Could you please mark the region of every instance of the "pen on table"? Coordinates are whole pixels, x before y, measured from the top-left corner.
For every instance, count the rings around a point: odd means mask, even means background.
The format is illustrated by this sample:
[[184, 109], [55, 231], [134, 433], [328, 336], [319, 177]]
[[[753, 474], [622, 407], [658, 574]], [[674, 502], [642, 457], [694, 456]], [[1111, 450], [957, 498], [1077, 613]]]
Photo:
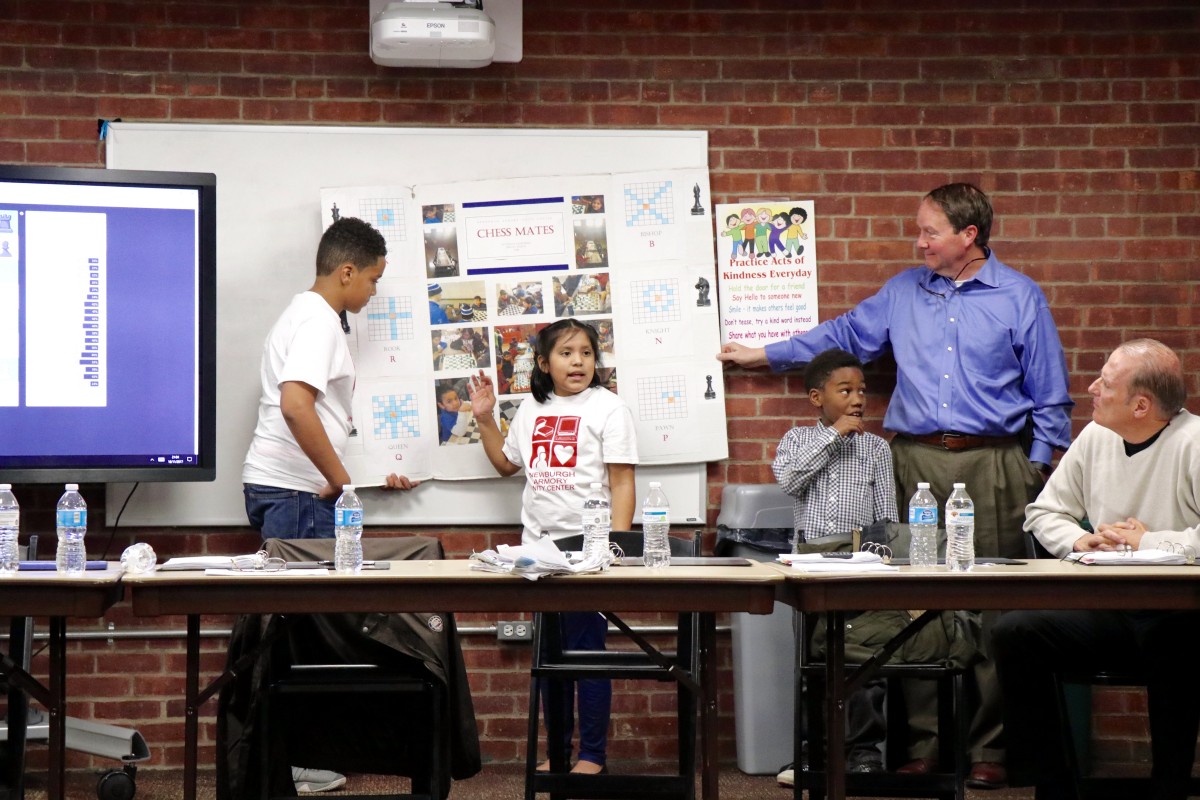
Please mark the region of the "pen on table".
[[[299, 561], [286, 563], [286, 569], [296, 569], [333, 568], [335, 565], [334, 561], [328, 560], [322, 560], [320, 561]], [[376, 562], [372, 561], [363, 561], [362, 566], [366, 568], [373, 568]]]

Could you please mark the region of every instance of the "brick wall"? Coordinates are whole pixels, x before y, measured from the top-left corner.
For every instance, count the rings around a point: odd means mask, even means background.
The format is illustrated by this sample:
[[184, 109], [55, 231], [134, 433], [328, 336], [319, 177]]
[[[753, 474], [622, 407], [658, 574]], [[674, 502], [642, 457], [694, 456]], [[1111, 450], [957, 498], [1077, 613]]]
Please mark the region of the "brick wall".
[[[1200, 384], [1200, 334], [1196, 333], [1200, 247], [1200, 19], [1192, 0], [1052, 0], [987, 4], [858, 0], [829, 4], [750, 0], [733, 3], [708, 0], [526, 0], [523, 62], [468, 71], [388, 70], [367, 59], [367, 2], [106, 2], [9, 0], [0, 41], [0, 162], [102, 166], [104, 146], [96, 140], [96, 120], [407, 126], [653, 127], [709, 130], [713, 202], [768, 196], [816, 200], [822, 319], [847, 309], [900, 269], [915, 263], [913, 219], [921, 194], [946, 180], [974, 180], [991, 194], [998, 214], [993, 240], [999, 256], [1038, 280], [1051, 302], [1071, 368], [1076, 430], [1088, 419], [1086, 388], [1111, 348], [1125, 338], [1149, 334], [1174, 346], [1183, 356], [1193, 396]], [[76, 646], [72, 654], [72, 714], [135, 721], [167, 764], [178, 763], [180, 650], [174, 642]], [[767, 465], [784, 430], [809, 418], [794, 378], [735, 371], [726, 373], [731, 459], [709, 467], [710, 524], [724, 483], [770, 481]], [[520, 757], [524, 653], [468, 641], [487, 757], [506, 760]], [[1107, 694], [1097, 719], [1097, 752], [1112, 761], [1143, 761], [1148, 750], [1139, 697]], [[623, 703], [614, 719], [619, 758], [634, 744], [654, 754], [670, 727]], [[156, 537], [165, 555], [203, 548], [235, 550], [254, 545], [252, 533], [187, 529]], [[453, 555], [512, 535], [509, 531], [461, 530], [442, 535]], [[892, 370], [872, 365], [869, 380], [880, 398], [870, 421], [877, 432]], [[220, 662], [220, 642], [210, 642], [206, 658], [214, 670]], [[53, 504], [35, 492], [34, 517]], [[727, 734], [732, 697], [722, 699]], [[135, 624], [119, 611], [118, 626]]]

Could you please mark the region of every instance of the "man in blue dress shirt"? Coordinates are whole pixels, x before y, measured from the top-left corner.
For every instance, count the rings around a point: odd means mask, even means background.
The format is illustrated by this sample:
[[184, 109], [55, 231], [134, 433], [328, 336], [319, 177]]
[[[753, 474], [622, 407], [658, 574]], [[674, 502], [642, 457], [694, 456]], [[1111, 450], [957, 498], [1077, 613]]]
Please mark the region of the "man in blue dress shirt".
[[[1055, 450], [1065, 450], [1070, 442], [1070, 400], [1065, 357], [1045, 296], [1033, 280], [1000, 262], [988, 245], [993, 214], [989, 198], [972, 184], [952, 183], [935, 189], [923, 198], [917, 214], [917, 246], [925, 263], [900, 272], [852, 310], [791, 339], [756, 348], [728, 342], [717, 358], [747, 368], [769, 366], [774, 372], [795, 369], [828, 348], [843, 348], [867, 362], [891, 352], [896, 364], [897, 382], [884, 419], [884, 428], [896, 434], [891, 441], [899, 507], [903, 510], [918, 481], [927, 481], [943, 508], [954, 481], [964, 481], [975, 504], [976, 553], [980, 556], [1023, 557], [1027, 551], [1022, 528], [1025, 506], [1037, 497]], [[972, 725], [972, 785], [984, 788], [1002, 784], [998, 694], [990, 677], [981, 686], [983, 709]], [[917, 763], [915, 772], [932, 767]]]

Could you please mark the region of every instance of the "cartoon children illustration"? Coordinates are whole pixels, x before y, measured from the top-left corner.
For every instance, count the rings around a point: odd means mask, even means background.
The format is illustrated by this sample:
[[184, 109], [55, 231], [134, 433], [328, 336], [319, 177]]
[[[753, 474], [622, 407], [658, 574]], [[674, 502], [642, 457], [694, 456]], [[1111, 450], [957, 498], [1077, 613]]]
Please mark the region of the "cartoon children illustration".
[[743, 251], [746, 256], [754, 255], [753, 247], [755, 236], [755, 211], [751, 208], [747, 207], [742, 210], [740, 217], [742, 222], [743, 240]]
[[789, 217], [787, 213], [781, 212], [774, 215], [771, 220], [772, 229], [769, 235], [769, 251], [772, 256], [777, 250], [781, 253], [786, 254], [785, 246], [781, 240], [782, 235], [789, 224]]
[[769, 238], [771, 230], [770, 220], [771, 218], [771, 212], [769, 208], [763, 207], [758, 209], [757, 214], [757, 221], [754, 227], [754, 233], [755, 257], [765, 257], [769, 255]]
[[726, 222], [727, 228], [719, 235], [731, 238], [731, 248], [730, 259], [736, 259], [741, 248], [743, 241], [743, 232], [740, 217], [736, 214], [730, 214], [727, 218]]
[[790, 255], [794, 252], [794, 256], [800, 256], [804, 250], [804, 246], [799, 243], [799, 239], [807, 239], [807, 234], [803, 231], [802, 224], [807, 221], [807, 213], [802, 207], [794, 207], [789, 212], [790, 224], [786, 231], [784, 238], [785, 253]]

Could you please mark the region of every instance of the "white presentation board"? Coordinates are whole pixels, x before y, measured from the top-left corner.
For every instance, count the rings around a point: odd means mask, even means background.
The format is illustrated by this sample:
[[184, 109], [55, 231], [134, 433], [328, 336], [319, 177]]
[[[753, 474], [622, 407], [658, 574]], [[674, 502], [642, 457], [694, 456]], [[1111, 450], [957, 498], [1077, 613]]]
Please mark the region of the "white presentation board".
[[[707, 132], [699, 131], [448, 129], [415, 129], [294, 126], [112, 123], [107, 138], [107, 165], [111, 168], [211, 172], [217, 175], [218, 197], [218, 433], [217, 480], [211, 483], [155, 483], [140, 486], [121, 519], [127, 525], [245, 525], [240, 476], [242, 463], [256, 420], [261, 346], [270, 327], [294, 294], [311, 286], [316, 245], [323, 226], [317, 207], [323, 187], [384, 184], [405, 186], [516, 177], [674, 169], [707, 169]], [[364, 502], [370, 524], [518, 524], [522, 478], [467, 481], [431, 481], [406, 494], [365, 490]], [[662, 481], [676, 519], [693, 525], [704, 522], [706, 468], [701, 462], [638, 468], [638, 505], [650, 480]], [[109, 486], [108, 508], [119, 509], [131, 487], [117, 483]]]

